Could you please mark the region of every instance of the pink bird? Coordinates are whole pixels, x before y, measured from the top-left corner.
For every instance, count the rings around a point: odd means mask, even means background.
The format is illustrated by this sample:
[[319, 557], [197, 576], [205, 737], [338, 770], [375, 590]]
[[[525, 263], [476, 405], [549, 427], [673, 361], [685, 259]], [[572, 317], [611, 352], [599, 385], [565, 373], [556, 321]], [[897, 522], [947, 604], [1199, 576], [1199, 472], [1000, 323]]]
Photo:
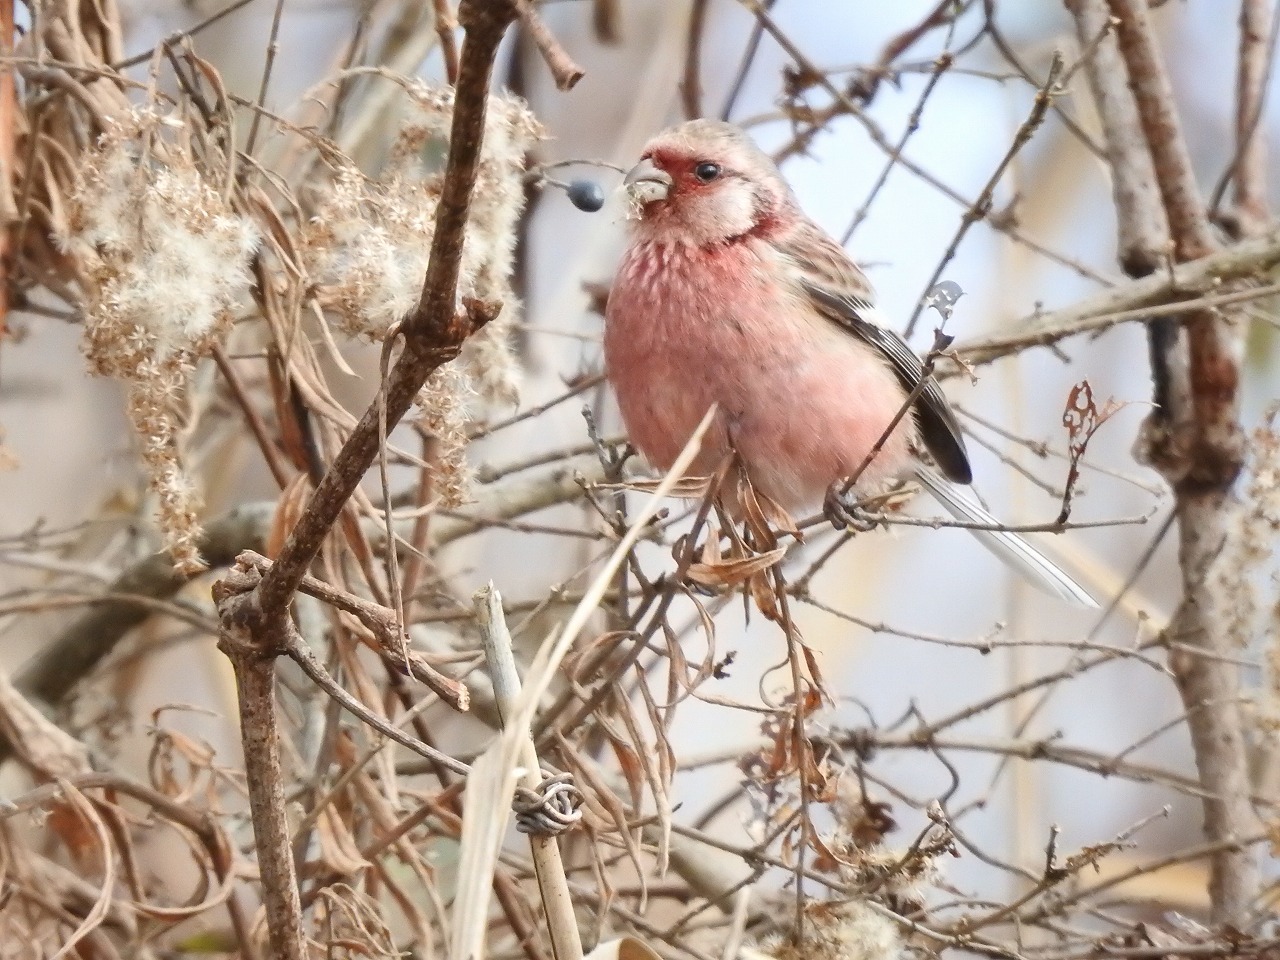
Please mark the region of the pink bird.
[[[841, 520], [840, 487], [867, 458], [924, 374], [922, 362], [899, 336], [882, 323], [869, 281], [839, 245], [805, 215], [775, 165], [738, 127], [713, 120], [694, 120], [655, 136], [624, 181], [637, 215], [607, 303], [604, 343], [605, 364], [631, 441], [657, 469], [668, 470], [713, 403], [719, 409], [690, 473], [711, 474], [734, 450], [756, 490], [793, 514], [825, 504], [830, 517]], [[993, 517], [950, 485], [971, 483], [972, 475], [961, 429], [940, 387], [930, 376], [912, 407], [857, 479], [852, 494], [873, 496], [895, 482], [914, 475], [953, 516], [968, 523], [999, 526]], [[1068, 601], [1096, 607], [1085, 589], [1022, 538], [1005, 531], [974, 530], [985, 545], [1035, 585]]]

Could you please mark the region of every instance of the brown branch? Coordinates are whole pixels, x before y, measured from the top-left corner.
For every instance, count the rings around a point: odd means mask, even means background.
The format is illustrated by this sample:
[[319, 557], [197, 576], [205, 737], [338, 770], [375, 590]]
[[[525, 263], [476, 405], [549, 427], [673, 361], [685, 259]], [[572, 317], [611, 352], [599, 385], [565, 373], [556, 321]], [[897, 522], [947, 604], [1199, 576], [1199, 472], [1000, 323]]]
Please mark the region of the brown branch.
[[[276, 713], [275, 696], [275, 660], [284, 650], [265, 645], [250, 620], [234, 623], [227, 616], [218, 646], [232, 663], [236, 679], [245, 774], [252, 817], [257, 862], [272, 951], [273, 960], [305, 960], [306, 950], [291, 842], [291, 832], [285, 810], [284, 775], [281, 764], [279, 743], [281, 735]], [[234, 574], [219, 581], [214, 596], [220, 600], [219, 593], [236, 588]]]
[[271, 568], [260, 579], [256, 571], [236, 569], [215, 584], [213, 593], [223, 627], [219, 646], [232, 662], [236, 674], [245, 767], [264, 904], [273, 951], [278, 960], [302, 960], [305, 953], [300, 900], [285, 805], [274, 697], [276, 657], [289, 652], [288, 608], [310, 565], [381, 448], [385, 432], [399, 422], [432, 372], [458, 355], [466, 338], [496, 314], [492, 304], [467, 303], [459, 313], [456, 302], [464, 234], [479, 166], [491, 77], [498, 46], [517, 13], [513, 2], [464, 1], [458, 14], [465, 31], [455, 95], [449, 150], [428, 265], [419, 302], [400, 326], [406, 346], [386, 382], [385, 392], [370, 405], [335, 458]]
[[[1119, 262], [1129, 277], [1143, 277], [1154, 273], [1169, 260], [1171, 242], [1167, 218], [1134, 97], [1127, 85], [1115, 82], [1127, 72], [1112, 32], [1118, 23], [1108, 11], [1107, 0], [1067, 0], [1067, 6], [1074, 17], [1082, 45], [1103, 29], [1107, 32], [1085, 66], [1104, 135], [1106, 155], [1110, 166], [1114, 206], [1117, 212]], [[1155, 320], [1147, 328], [1152, 379], [1153, 423], [1163, 416], [1175, 378], [1185, 378], [1185, 364], [1172, 362], [1171, 355], [1181, 349], [1176, 321], [1172, 318]]]
[[1115, 23], [1117, 41], [1127, 69], [1128, 83], [1137, 108], [1138, 118], [1150, 152], [1158, 184], [1173, 235], [1177, 260], [1181, 262], [1205, 256], [1214, 251], [1217, 246], [1196, 181], [1189, 153], [1182, 131], [1171, 83], [1163, 65], [1145, 0], [1108, 0]]
[[703, 117], [701, 77], [701, 56], [705, 24], [710, 0], [693, 0], [690, 14], [683, 74], [680, 90], [684, 113], [687, 120]]
[[295, 661], [305, 674], [322, 690], [341, 707], [384, 737], [411, 750], [429, 762], [465, 776], [468, 771], [467, 765], [434, 748], [424, 741], [416, 740], [376, 714], [343, 688], [328, 672], [318, 658], [302, 640], [300, 635], [290, 622], [284, 632], [285, 654]]
[[1142, 277], [1154, 272], [1166, 258], [1169, 241], [1167, 222], [1161, 202], [1150, 153], [1143, 136], [1133, 96], [1126, 86], [1116, 83], [1115, 78], [1124, 76], [1124, 65], [1111, 32], [1115, 28], [1105, 0], [1064, 0], [1076, 23], [1077, 36], [1083, 46], [1102, 36], [1086, 64], [1086, 74], [1104, 135], [1105, 152], [1110, 168], [1114, 203], [1118, 214], [1119, 262], [1130, 277]]
[[[405, 347], [388, 378], [385, 402], [385, 423], [389, 430], [399, 422], [432, 372], [458, 355], [464, 341], [489, 318], [474, 310], [459, 315], [455, 306], [464, 232], [478, 170], [490, 79], [497, 48], [515, 12], [507, 3], [482, 4], [474, 1], [462, 4], [458, 15], [466, 30], [456, 93], [448, 159], [422, 297], [402, 325]], [[380, 404], [374, 401], [361, 418], [314, 493], [306, 510], [258, 591], [258, 602], [264, 613], [283, 611], [339, 514], [376, 457], [380, 439]]]
[[[399, 672], [408, 674], [426, 685], [455, 710], [468, 711], [470, 704], [470, 695], [466, 685], [437, 671], [419, 654], [408, 650], [408, 637], [402, 633], [396, 611], [338, 589], [317, 578], [307, 575], [302, 578], [299, 591], [352, 615], [366, 627], [375, 639], [377, 652], [388, 665]], [[269, 559], [251, 550], [246, 550], [237, 557], [237, 564], [265, 575], [273, 565]]]
[[1240, 32], [1236, 92], [1236, 157], [1232, 171], [1235, 217], [1241, 236], [1258, 234], [1269, 221], [1267, 152], [1265, 138], [1260, 131], [1270, 63], [1271, 0], [1241, 0], [1239, 22]]
[[458, 25], [449, 8], [448, 0], [433, 0], [433, 12], [436, 31], [445, 69], [445, 77], [450, 84], [457, 84], [459, 64], [457, 43], [454, 33]]
[[916, 24], [891, 38], [884, 46], [873, 67], [861, 71], [852, 92], [862, 102], [869, 103], [875, 96], [881, 82], [892, 74], [892, 66], [895, 61], [931, 31], [954, 23], [959, 11], [954, 0], [940, 0], [935, 7]]
[[214, 346], [213, 358], [242, 414], [277, 485], [282, 489], [288, 486], [294, 473], [285, 462], [261, 415], [257, 410], [234, 366], [221, 346]]
[[595, 0], [592, 4], [592, 22], [594, 34], [601, 44], [614, 45], [620, 43], [622, 38], [619, 23], [622, 18], [620, 7], [620, 0]]
[[[1243, 464], [1243, 437], [1238, 423], [1242, 325], [1229, 313], [1193, 311], [1187, 317], [1185, 345], [1174, 336], [1152, 344], [1153, 368], [1172, 372], [1162, 404], [1146, 425], [1146, 452], [1174, 490], [1179, 530], [1183, 598], [1165, 634], [1189, 648], [1171, 653], [1170, 664], [1187, 716], [1200, 782], [1209, 795], [1203, 801], [1205, 838], [1224, 846], [1210, 858], [1209, 892], [1214, 922], [1245, 927], [1259, 880], [1257, 861], [1242, 840], [1257, 831], [1257, 820], [1249, 799], [1249, 766], [1239, 702], [1239, 669], [1233, 662], [1194, 655], [1199, 651], [1226, 656], [1233, 648], [1212, 582], [1212, 569], [1219, 560], [1236, 510], [1229, 491]], [[1194, 175], [1169, 80], [1159, 54], [1146, 0], [1108, 0], [1117, 21], [1117, 38], [1170, 228], [1175, 258], [1179, 262], [1206, 257], [1218, 248]]]
[[509, 0], [514, 6], [522, 23], [537, 47], [552, 74], [558, 90], [565, 91], [572, 89], [586, 73], [568, 54], [538, 15], [530, 0]]

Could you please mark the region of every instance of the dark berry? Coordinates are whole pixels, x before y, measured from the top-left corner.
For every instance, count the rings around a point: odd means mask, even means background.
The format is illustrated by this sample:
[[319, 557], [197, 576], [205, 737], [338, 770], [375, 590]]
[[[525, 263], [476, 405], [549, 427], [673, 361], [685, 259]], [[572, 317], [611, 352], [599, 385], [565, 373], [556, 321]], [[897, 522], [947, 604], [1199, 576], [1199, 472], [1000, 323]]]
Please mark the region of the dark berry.
[[601, 209], [605, 201], [603, 190], [595, 181], [583, 179], [577, 179], [570, 183], [567, 190], [568, 197], [575, 207], [585, 212], [595, 212]]

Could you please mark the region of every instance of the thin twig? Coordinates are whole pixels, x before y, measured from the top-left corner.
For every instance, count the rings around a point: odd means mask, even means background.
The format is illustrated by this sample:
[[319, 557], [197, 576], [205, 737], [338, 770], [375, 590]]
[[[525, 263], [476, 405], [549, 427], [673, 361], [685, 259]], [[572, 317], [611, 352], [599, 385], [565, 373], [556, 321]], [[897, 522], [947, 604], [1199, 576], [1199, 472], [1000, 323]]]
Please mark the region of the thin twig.
[[558, 90], [565, 91], [572, 89], [585, 75], [585, 71], [575, 63], [540, 17], [530, 0], [510, 0], [516, 10], [520, 20], [534, 42], [551, 72]]
[[1017, 130], [1008, 149], [982, 189], [978, 197], [962, 216], [960, 226], [924, 287], [905, 328], [904, 335], [910, 338], [920, 317], [927, 306], [928, 293], [937, 285], [969, 230], [974, 224], [987, 218], [990, 214], [995, 191], [1014, 160], [1039, 129], [1055, 99], [1061, 92], [1057, 84], [1065, 65], [1061, 54], [1055, 52], [1046, 79], [1037, 91], [1031, 111]]

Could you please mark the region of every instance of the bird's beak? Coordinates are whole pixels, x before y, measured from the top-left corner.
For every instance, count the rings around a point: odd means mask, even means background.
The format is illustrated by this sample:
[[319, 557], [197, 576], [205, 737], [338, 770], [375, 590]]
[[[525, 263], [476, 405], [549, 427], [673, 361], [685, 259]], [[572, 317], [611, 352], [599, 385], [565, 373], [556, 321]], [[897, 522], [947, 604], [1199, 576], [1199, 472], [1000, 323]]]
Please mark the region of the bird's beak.
[[666, 199], [674, 182], [670, 175], [656, 166], [649, 158], [642, 160], [628, 172], [624, 179], [624, 187], [631, 199], [642, 206], [658, 200]]

